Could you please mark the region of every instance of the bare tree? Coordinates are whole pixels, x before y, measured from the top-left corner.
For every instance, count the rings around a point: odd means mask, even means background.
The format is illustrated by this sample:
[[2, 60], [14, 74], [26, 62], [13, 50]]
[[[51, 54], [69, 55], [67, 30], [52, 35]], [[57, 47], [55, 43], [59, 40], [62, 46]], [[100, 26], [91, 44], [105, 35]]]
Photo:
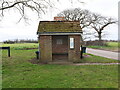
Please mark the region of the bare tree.
[[79, 8], [74, 8], [76, 9], [71, 9], [65, 10], [61, 12], [58, 14], [57, 15], [57, 16], [64, 17], [65, 17], [65, 20], [68, 21], [80, 21], [80, 25], [83, 31], [83, 40], [90, 39], [90, 35], [94, 35], [90, 33], [91, 32], [87, 30], [88, 26], [89, 28], [92, 23], [92, 19], [91, 16], [92, 18], [92, 13], [91, 12], [87, 10], [83, 10]]
[[14, 9], [19, 11], [19, 13], [21, 16], [20, 20], [24, 18], [25, 19], [29, 18], [27, 17], [26, 16], [26, 11], [30, 9], [31, 10], [34, 12], [37, 12], [39, 18], [41, 14], [41, 13], [45, 13], [45, 9], [49, 6], [52, 7], [53, 4], [52, 4], [50, 0], [1, 0], [0, 3], [0, 16], [3, 17], [4, 15], [5, 10], [9, 10]]
[[97, 33], [97, 34], [96, 38], [97, 36], [100, 42], [102, 40], [102, 36], [103, 30], [105, 30], [106, 27], [111, 24], [117, 23], [117, 20], [114, 19], [110, 17], [106, 17], [102, 16], [99, 14], [97, 14], [93, 13], [92, 18], [94, 20], [91, 25], [91, 26]]
[[[24, 18], [25, 20], [28, 19], [26, 11], [30, 9], [31, 10], [34, 12], [37, 12], [38, 17], [40, 17], [41, 13], [45, 13], [45, 10], [49, 7], [54, 7], [54, 3], [52, 3], [52, 0], [0, 0], [0, 16], [3, 17], [5, 13], [3, 13], [7, 10], [12, 10], [10, 9], [18, 10], [20, 15], [21, 15], [21, 17], [19, 21]], [[85, 2], [81, 2], [81, 0], [77, 0], [78, 2], [83, 4]], [[72, 4], [74, 0], [69, 0], [71, 3]], [[58, 2], [61, 0], [56, 0]]]
[[64, 17], [65, 17], [65, 20], [68, 21], [80, 21], [80, 25], [82, 29], [87, 28], [89, 25], [90, 27], [91, 22], [92, 24], [91, 20], [91, 17], [92, 13], [91, 12], [87, 10], [83, 10], [79, 8], [74, 8], [76, 9], [71, 9], [65, 10], [61, 12], [58, 14], [57, 15], [57, 16]]
[[[118, 21], [110, 17], [106, 17], [102, 16], [99, 14], [94, 13], [87, 10], [83, 10], [79, 8], [75, 8], [77, 9], [71, 9], [65, 10], [59, 13], [57, 16], [65, 17], [65, 20], [72, 21], [80, 21], [80, 25], [83, 31], [84, 35], [83, 34], [84, 38], [84, 39], [89, 38], [90, 38], [90, 35], [98, 37], [99, 41], [103, 40], [102, 39], [102, 33], [104, 32], [102, 32], [108, 25], [113, 24], [117, 22]], [[90, 29], [93, 29], [97, 32], [97, 36], [95, 33], [96, 32], [92, 32], [91, 34], [90, 30], [88, 32], [87, 28], [89, 27], [93, 27]]]

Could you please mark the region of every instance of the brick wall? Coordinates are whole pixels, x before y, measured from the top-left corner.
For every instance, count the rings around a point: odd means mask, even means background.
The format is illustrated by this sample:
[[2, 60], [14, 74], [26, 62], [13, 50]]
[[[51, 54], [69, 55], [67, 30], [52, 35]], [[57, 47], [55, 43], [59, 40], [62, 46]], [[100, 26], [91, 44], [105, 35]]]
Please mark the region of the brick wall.
[[[78, 62], [80, 59], [80, 35], [76, 35], [64, 36], [48, 36], [44, 35], [39, 37], [40, 47], [40, 53], [41, 51], [40, 56], [40, 61], [43, 62], [47, 62], [52, 61], [57, 59], [60, 60], [62, 59], [67, 60], [73, 62]], [[74, 49], [70, 49], [70, 38], [74, 38]], [[61, 39], [63, 40], [63, 44], [57, 45], [59, 44], [56, 44], [57, 39]]]
[[[56, 35], [58, 36], [52, 36], [52, 54], [53, 52], [52, 59], [54, 60], [58, 60], [56, 59], [61, 60], [67, 60], [68, 58], [68, 53], [67, 55], [68, 51], [68, 36], [60, 36]], [[57, 40], [62, 40], [62, 44], [57, 44]], [[60, 41], [60, 43], [61, 43], [61, 42]]]
[[80, 35], [70, 35], [69, 38], [70, 40], [70, 38], [74, 38], [74, 49], [70, 49], [70, 42], [68, 45], [69, 49], [68, 50], [68, 57], [69, 61], [76, 62], [78, 62], [80, 59]]
[[40, 60], [41, 62], [45, 62], [52, 61], [52, 37], [51, 36], [47, 36], [43, 35], [45, 36], [41, 36], [39, 37], [40, 47]]
[[[68, 53], [68, 36], [52, 36], [52, 53]], [[61, 40], [60, 39], [62, 40], [62, 44], [57, 44], [57, 40]]]
[[64, 17], [54, 17], [54, 20], [57, 21], [64, 21], [65, 20]]

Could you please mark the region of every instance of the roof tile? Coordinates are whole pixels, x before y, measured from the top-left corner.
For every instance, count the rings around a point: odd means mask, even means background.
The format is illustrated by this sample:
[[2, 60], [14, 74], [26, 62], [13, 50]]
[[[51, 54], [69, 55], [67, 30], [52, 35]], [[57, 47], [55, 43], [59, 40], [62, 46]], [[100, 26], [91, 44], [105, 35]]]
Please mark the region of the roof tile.
[[80, 22], [78, 21], [40, 21], [38, 28], [38, 32], [82, 32], [82, 30], [80, 26]]

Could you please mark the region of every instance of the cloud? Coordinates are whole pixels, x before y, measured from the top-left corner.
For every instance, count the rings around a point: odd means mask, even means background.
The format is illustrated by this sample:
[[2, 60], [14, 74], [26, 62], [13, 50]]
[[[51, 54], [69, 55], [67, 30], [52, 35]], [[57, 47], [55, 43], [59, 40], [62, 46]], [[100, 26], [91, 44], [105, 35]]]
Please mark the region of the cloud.
[[[36, 33], [37, 31], [38, 24], [39, 22], [37, 21], [42, 20], [53, 20], [53, 17], [57, 15], [57, 14], [65, 9], [72, 8], [78, 8], [78, 7], [90, 10], [93, 12], [96, 12], [106, 16], [112, 16], [117, 18], [118, 6], [118, 0], [72, 0], [74, 2], [72, 3], [70, 2], [71, 0], [59, 0], [59, 2], [56, 1], [58, 0], [52, 0], [55, 2], [53, 2], [55, 6], [54, 7], [56, 8], [51, 8], [49, 7], [47, 11], [49, 11], [45, 14], [42, 14], [41, 18], [39, 20], [37, 19], [35, 14], [32, 14], [32, 12], [29, 12], [30, 16], [32, 19], [30, 23], [30, 25], [25, 25], [24, 21], [23, 21], [18, 24], [15, 23], [19, 20], [20, 16], [20, 15], [17, 14], [17, 11], [13, 11], [5, 14], [6, 15], [2, 22], [0, 22], [0, 41], [2, 41], [8, 39], [25, 38], [25, 39], [28, 38], [32, 38], [36, 39], [37, 37]], [[117, 39], [117, 25], [116, 27], [112, 26], [111, 27], [106, 29], [109, 33], [108, 37], [110, 34], [111, 36], [107, 38], [110, 39]], [[83, 1], [86, 3], [84, 4], [80, 3], [77, 1]], [[114, 35], [113, 33], [114, 31]]]

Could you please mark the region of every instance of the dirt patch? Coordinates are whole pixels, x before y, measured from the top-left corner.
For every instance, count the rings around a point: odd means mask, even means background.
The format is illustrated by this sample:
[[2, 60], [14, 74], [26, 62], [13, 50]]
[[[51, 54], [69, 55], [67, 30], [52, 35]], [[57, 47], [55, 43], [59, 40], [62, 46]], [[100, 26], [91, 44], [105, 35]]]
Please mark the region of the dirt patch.
[[92, 57], [89, 55], [83, 55], [83, 57]]
[[28, 61], [33, 64], [43, 65], [47, 64], [51, 64], [64, 65], [73, 65], [77, 66], [84, 65], [119, 65], [120, 63], [68, 63], [70, 62], [66, 63], [55, 62], [49, 63], [46, 62], [42, 63], [44, 62], [39, 62], [39, 60], [35, 58], [32, 59]]
[[64, 65], [69, 65], [74, 63], [70, 62], [69, 62], [65, 60], [66, 61], [59, 61], [47, 62], [40, 62], [38, 59], [34, 58], [30, 60], [28, 60], [28, 61], [33, 64], [43, 65], [46, 64], [51, 64]]
[[42, 65], [45, 64], [49, 64], [46, 62], [40, 62], [39, 59], [34, 58], [30, 60], [27, 60], [33, 64], [38, 64]]

